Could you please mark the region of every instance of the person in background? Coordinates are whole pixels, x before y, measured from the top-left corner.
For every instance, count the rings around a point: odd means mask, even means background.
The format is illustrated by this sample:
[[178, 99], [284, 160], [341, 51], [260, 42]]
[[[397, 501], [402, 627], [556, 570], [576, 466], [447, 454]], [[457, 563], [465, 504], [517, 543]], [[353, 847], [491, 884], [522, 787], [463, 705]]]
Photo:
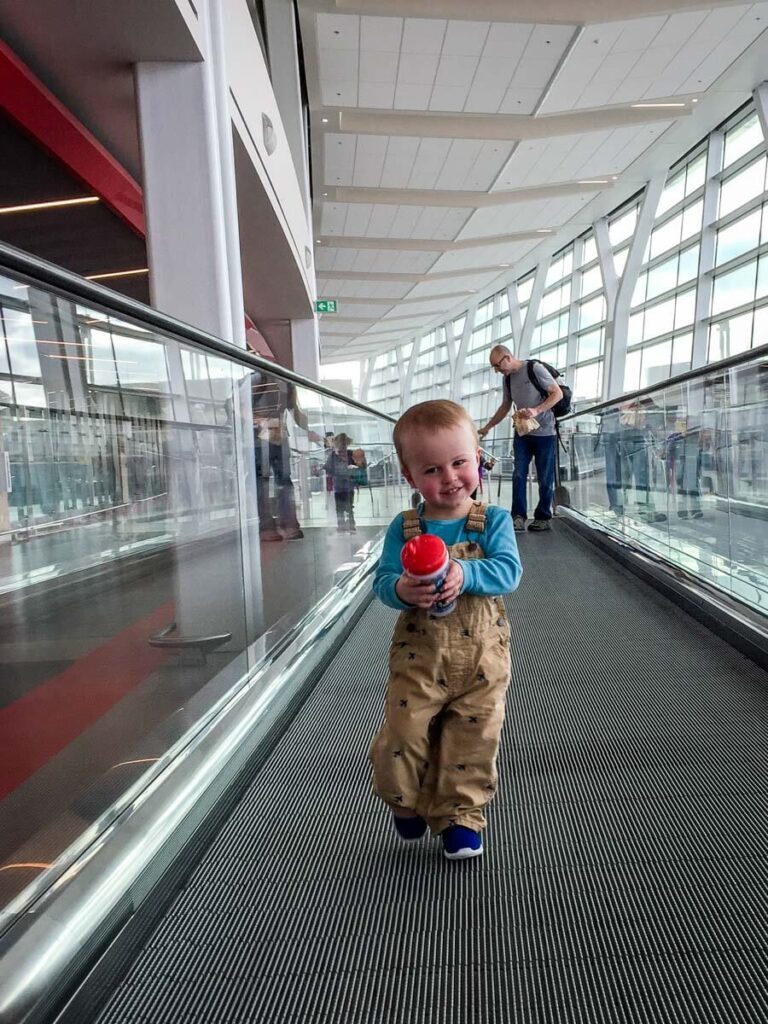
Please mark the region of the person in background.
[[[251, 397], [253, 414], [254, 444], [260, 541], [275, 541], [301, 539], [304, 535], [297, 518], [294, 488], [291, 478], [289, 437], [286, 416], [290, 412], [298, 428], [306, 432], [310, 440], [320, 443], [323, 438], [309, 428], [307, 416], [299, 405], [294, 382], [256, 372], [252, 374]], [[276, 509], [270, 497], [270, 474], [274, 474], [276, 493]]]
[[[516, 358], [506, 346], [498, 345], [490, 351], [490, 363], [494, 370], [503, 376], [503, 401], [491, 419], [478, 432], [481, 439], [508, 415], [514, 402], [516, 426], [513, 446], [514, 458], [512, 514], [515, 533], [526, 529], [527, 509], [527, 478], [531, 459], [535, 459], [539, 498], [529, 530], [534, 532], [550, 530], [555, 481], [555, 464], [557, 440], [555, 415], [550, 411], [562, 397], [562, 391], [552, 376], [538, 361], [534, 361], [533, 372], [547, 396], [545, 401], [528, 376], [527, 361]], [[525, 434], [521, 434], [521, 425], [525, 424], [527, 430], [529, 421], [536, 421], [539, 425]]]
[[[372, 587], [382, 603], [400, 611], [390, 650], [385, 719], [370, 747], [375, 792], [392, 811], [395, 830], [405, 842], [420, 839], [429, 827], [440, 839], [447, 859], [474, 858], [483, 852], [484, 809], [496, 792], [496, 760], [510, 670], [509, 627], [501, 595], [515, 591], [523, 571], [510, 518], [506, 510], [474, 501], [480, 455], [476, 427], [464, 408], [448, 400], [418, 403], [401, 416], [394, 428], [394, 443], [405, 478], [424, 498], [418, 508], [399, 513], [388, 528]], [[404, 543], [425, 533], [437, 535], [447, 545], [451, 560], [444, 582], [418, 581], [402, 571], [401, 552]], [[457, 605], [450, 613], [434, 618], [433, 605]]]
[[[326, 461], [328, 453], [333, 449], [334, 431], [326, 431], [323, 441], [324, 448], [326, 451]], [[326, 493], [333, 493], [333, 478], [326, 470], [325, 479], [325, 485]]]
[[337, 520], [338, 532], [356, 532], [356, 525], [354, 517], [354, 496], [355, 486], [354, 473], [355, 465], [352, 453], [349, 448], [350, 439], [346, 433], [338, 433], [333, 440], [333, 447], [326, 460], [326, 475], [332, 477]]

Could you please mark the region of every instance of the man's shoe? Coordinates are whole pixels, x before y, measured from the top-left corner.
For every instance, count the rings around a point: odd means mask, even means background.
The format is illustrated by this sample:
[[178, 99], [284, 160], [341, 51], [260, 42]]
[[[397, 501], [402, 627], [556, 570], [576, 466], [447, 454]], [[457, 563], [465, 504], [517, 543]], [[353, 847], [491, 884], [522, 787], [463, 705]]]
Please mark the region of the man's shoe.
[[448, 827], [440, 834], [443, 845], [443, 851], [446, 858], [454, 860], [472, 858], [483, 854], [483, 844], [481, 834], [463, 826], [454, 825]]
[[299, 528], [295, 528], [293, 529], [284, 531], [283, 535], [284, 539], [289, 540], [300, 539], [304, 538], [304, 532]]
[[393, 822], [396, 830], [401, 839], [408, 842], [417, 840], [423, 837], [427, 830], [427, 823], [421, 816], [407, 817], [402, 817], [393, 813]]
[[283, 541], [283, 536], [275, 529], [260, 531], [259, 536], [260, 541], [265, 541], [269, 542], [274, 541]]
[[528, 530], [532, 532], [538, 532], [551, 530], [551, 522], [547, 519], [536, 519], [528, 526]]
[[525, 532], [525, 525], [526, 521], [524, 517], [520, 516], [513, 516], [513, 527], [515, 532]]

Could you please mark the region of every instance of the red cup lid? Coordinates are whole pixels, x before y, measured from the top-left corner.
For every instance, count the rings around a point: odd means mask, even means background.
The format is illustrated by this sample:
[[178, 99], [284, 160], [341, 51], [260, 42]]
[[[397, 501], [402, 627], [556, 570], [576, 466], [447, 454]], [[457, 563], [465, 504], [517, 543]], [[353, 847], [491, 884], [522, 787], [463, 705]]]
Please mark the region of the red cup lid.
[[444, 542], [440, 537], [430, 534], [422, 534], [406, 542], [402, 550], [401, 557], [402, 564], [405, 571], [417, 576], [424, 575], [429, 575], [440, 570], [445, 563], [447, 556], [447, 548]]

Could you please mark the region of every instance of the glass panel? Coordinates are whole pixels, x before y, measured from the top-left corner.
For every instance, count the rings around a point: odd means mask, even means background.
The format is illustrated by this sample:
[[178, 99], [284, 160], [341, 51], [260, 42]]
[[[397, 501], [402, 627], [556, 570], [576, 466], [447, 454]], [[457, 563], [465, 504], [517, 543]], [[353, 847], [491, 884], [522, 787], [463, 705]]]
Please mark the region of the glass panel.
[[703, 153], [689, 164], [687, 169], [685, 193], [689, 195], [704, 185], [706, 174], [706, 153]]
[[605, 300], [602, 295], [581, 304], [579, 308], [579, 328], [582, 329], [595, 325], [605, 319]]
[[718, 232], [717, 239], [716, 266], [757, 247], [759, 243], [762, 209], [758, 209]]
[[766, 157], [764, 155], [722, 183], [720, 195], [719, 216], [723, 217], [764, 192], [765, 185]]
[[650, 258], [652, 259], [676, 245], [681, 241], [682, 221], [682, 214], [678, 214], [663, 225], [653, 230], [650, 241]]
[[620, 278], [623, 274], [628, 256], [628, 247], [615, 252], [613, 258], [616, 275]]
[[695, 245], [680, 254], [679, 263], [678, 284], [683, 284], [696, 278], [698, 274], [698, 270], [700, 250], [699, 245]]
[[[0, 645], [14, 656], [5, 670], [0, 741], [7, 761], [0, 806], [0, 876], [5, 903], [33, 884], [43, 891], [71, 858], [99, 836], [118, 812], [163, 770], [167, 759], [185, 747], [200, 718], [231, 702], [246, 684], [258, 695], [262, 660], [323, 599], [367, 557], [396, 512], [410, 506], [410, 493], [392, 453], [391, 423], [366, 411], [233, 359], [34, 286], [15, 289], [0, 325], [0, 353], [9, 337], [10, 363], [0, 361], [0, 448], [10, 462], [10, 486], [0, 488]], [[381, 389], [399, 389], [397, 364], [382, 360]], [[439, 356], [446, 356], [442, 334], [432, 334]], [[17, 905], [25, 908], [33, 897], [30, 888]], [[488, 398], [498, 402], [498, 390], [485, 387]], [[55, 307], [56, 318], [38, 314]]]
[[692, 289], [677, 296], [676, 300], [674, 325], [675, 329], [687, 326], [693, 323], [695, 315], [695, 310], [696, 290]]
[[598, 264], [583, 273], [581, 279], [581, 294], [585, 296], [601, 288], [603, 283], [601, 271]]
[[685, 195], [685, 185], [686, 177], [685, 168], [672, 176], [667, 183], [662, 193], [656, 213], [659, 217], [683, 199]]
[[518, 295], [518, 300], [522, 307], [522, 305], [529, 302], [532, 293], [533, 283], [533, 276], [529, 276], [517, 285]]
[[677, 283], [677, 277], [678, 257], [676, 256], [654, 267], [647, 272], [647, 299], [651, 299], [676, 287]]
[[670, 299], [664, 302], [646, 308], [644, 324], [644, 341], [672, 331], [674, 327], [674, 319], [675, 299]]
[[582, 266], [590, 263], [598, 257], [595, 235], [589, 235], [584, 241], [582, 251]]
[[575, 367], [573, 384], [574, 400], [583, 401], [598, 400], [601, 394], [603, 365], [602, 361], [585, 366]]
[[604, 328], [599, 329], [578, 336], [577, 343], [577, 360], [581, 362], [597, 357], [603, 354], [603, 340]]
[[757, 260], [716, 277], [713, 290], [712, 312], [714, 316], [724, 310], [736, 307], [753, 301], [755, 292]]
[[622, 214], [609, 225], [609, 240], [613, 248], [633, 235], [637, 221], [638, 213], [638, 206], [633, 206], [630, 210]]
[[763, 143], [763, 138], [757, 114], [754, 112], [742, 122], [727, 132], [725, 137], [723, 166], [727, 167], [756, 146]]

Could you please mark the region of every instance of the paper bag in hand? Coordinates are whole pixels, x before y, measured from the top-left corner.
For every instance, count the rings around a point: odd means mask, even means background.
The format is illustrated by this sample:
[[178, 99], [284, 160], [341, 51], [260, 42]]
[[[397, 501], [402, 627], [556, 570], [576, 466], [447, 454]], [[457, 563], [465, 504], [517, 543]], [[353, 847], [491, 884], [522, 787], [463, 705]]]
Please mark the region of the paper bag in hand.
[[514, 423], [516, 432], [519, 436], [523, 436], [538, 429], [540, 425], [538, 420], [533, 417], [524, 417], [518, 411], [514, 415]]

